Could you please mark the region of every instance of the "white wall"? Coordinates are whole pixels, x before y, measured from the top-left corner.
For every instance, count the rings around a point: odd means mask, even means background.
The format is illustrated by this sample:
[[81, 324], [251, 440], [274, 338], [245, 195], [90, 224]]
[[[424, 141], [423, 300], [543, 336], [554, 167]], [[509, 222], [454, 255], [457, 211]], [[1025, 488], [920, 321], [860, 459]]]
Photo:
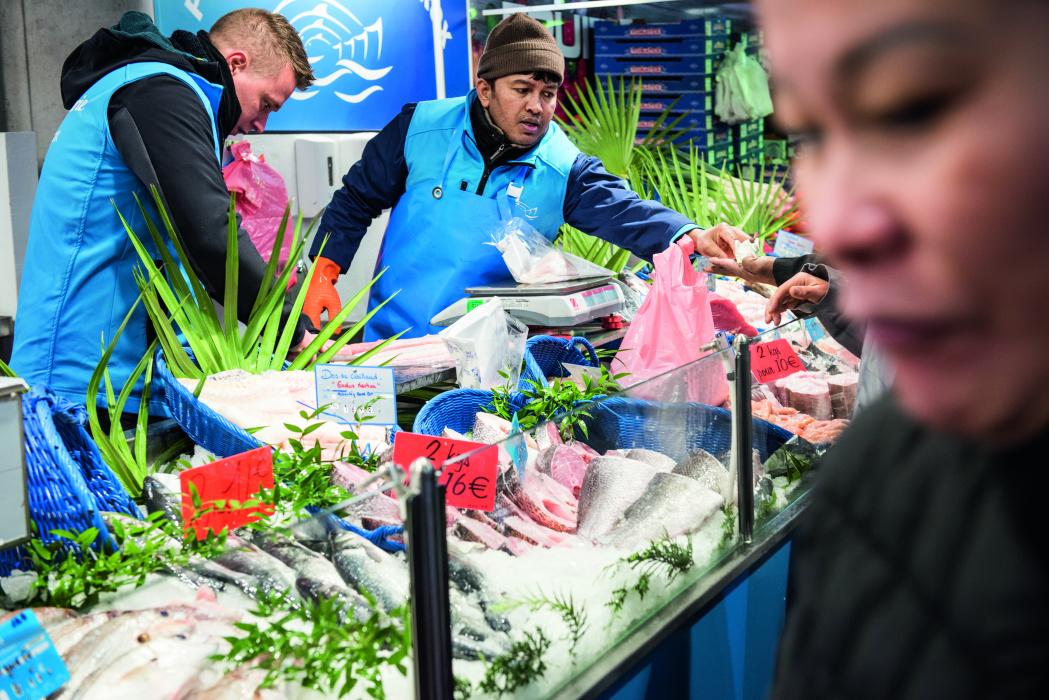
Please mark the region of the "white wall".
[[33, 132], [0, 133], [0, 316], [14, 316], [17, 303], [17, 289], [20, 282], [32, 204], [37, 182], [37, 145]]
[[[264, 155], [267, 162], [284, 177], [292, 207], [293, 217], [302, 207], [304, 217], [315, 217], [330, 200], [332, 195], [341, 185], [342, 178], [351, 166], [361, 158], [364, 146], [374, 132], [345, 134], [260, 134], [243, 137], [252, 144], [252, 152]], [[341, 299], [347, 300], [372, 279], [379, 250], [390, 212], [385, 210], [369, 229], [349, 270], [340, 277], [337, 286]], [[366, 311], [366, 297], [350, 315], [350, 321], [360, 319]], [[330, 155], [332, 159], [330, 175], [327, 159]], [[300, 158], [295, 158], [298, 147]], [[307, 218], [304, 227], [311, 222]]]

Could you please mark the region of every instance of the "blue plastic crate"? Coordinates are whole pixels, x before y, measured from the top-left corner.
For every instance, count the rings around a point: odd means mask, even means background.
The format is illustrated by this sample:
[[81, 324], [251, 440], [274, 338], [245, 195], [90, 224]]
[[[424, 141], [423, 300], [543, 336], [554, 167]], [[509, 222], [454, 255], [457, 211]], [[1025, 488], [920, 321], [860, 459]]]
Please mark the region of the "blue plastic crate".
[[[704, 111], [709, 112], [713, 111], [714, 84], [712, 76], [704, 75], [663, 75], [640, 75], [639, 89], [643, 96], [671, 94], [675, 95], [696, 94], [698, 99], [703, 99]], [[601, 71], [597, 73], [602, 76]]]
[[758, 154], [763, 154], [764, 150], [763, 145], [763, 137], [761, 133], [741, 139], [738, 139], [734, 145], [737, 157], [746, 157]]
[[[27, 489], [29, 512], [39, 537], [46, 543], [62, 541], [49, 533], [57, 528], [77, 532], [93, 527], [100, 532], [94, 547], [114, 544], [100, 515], [104, 512], [117, 512], [138, 518], [140, 513], [127, 492], [102, 458], [86, 430], [87, 416], [86, 409], [52, 393], [46, 389], [35, 388], [21, 398], [26, 450]], [[15, 568], [29, 569], [24, 546], [0, 552], [0, 575], [7, 575]]]
[[[641, 57], [705, 56], [710, 57], [719, 56], [727, 50], [730, 40], [728, 34], [708, 36], [696, 35], [650, 40], [641, 40], [630, 38], [599, 38], [595, 40], [595, 54], [599, 59], [603, 57]], [[708, 63], [705, 72], [710, 72], [712, 63]]]
[[596, 56], [594, 60], [595, 72], [604, 75], [627, 75], [639, 77], [673, 75], [690, 77], [688, 91], [712, 91], [714, 87], [714, 77], [708, 56], [679, 56], [650, 59], [634, 57], [624, 57]]
[[599, 38], [616, 37], [640, 38], [649, 39], [693, 35], [719, 35], [731, 33], [732, 27], [731, 20], [723, 16], [712, 16], [672, 23], [638, 24], [622, 24], [612, 21], [596, 21], [593, 26], [594, 35]]
[[[687, 113], [681, 114], [671, 113], [662, 123], [667, 126], [680, 116], [681, 120], [676, 125], [675, 130], [685, 130], [691, 133], [702, 134], [706, 132], [705, 126], [708, 122], [707, 115], [700, 113]], [[638, 133], [647, 133], [656, 127], [660, 114], [641, 114], [638, 123]]]
[[641, 113], [646, 114], [657, 114], [671, 108], [675, 112], [686, 112], [703, 117], [703, 128], [709, 129], [714, 127], [715, 118], [710, 107], [710, 100], [706, 93], [689, 93], [678, 95], [666, 95], [650, 93], [643, 95], [641, 103]]

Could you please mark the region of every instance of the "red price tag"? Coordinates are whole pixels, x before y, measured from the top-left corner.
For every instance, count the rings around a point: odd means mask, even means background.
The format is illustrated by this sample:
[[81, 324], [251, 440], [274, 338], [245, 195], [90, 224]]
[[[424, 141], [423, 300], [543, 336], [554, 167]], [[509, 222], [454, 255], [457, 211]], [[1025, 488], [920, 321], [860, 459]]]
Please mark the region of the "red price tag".
[[[421, 457], [429, 459], [436, 469], [442, 469], [438, 482], [446, 487], [446, 503], [454, 507], [492, 512], [495, 506], [496, 481], [498, 466], [498, 447], [491, 445], [399, 431], [395, 437], [393, 461], [407, 472], [412, 462]], [[489, 447], [456, 462], [455, 457]]]
[[753, 375], [761, 383], [768, 383], [805, 369], [803, 364], [785, 338], [761, 343], [750, 344], [751, 370]]
[[[274, 509], [272, 503], [257, 503], [262, 489], [274, 489], [274, 481], [271, 448], [261, 447], [256, 449], [181, 472], [180, 477], [182, 496], [182, 516], [187, 529], [193, 528], [198, 539], [204, 539], [210, 531], [219, 532], [226, 528], [232, 530], [245, 524], [259, 520], [262, 515], [271, 515]], [[198, 506], [194, 504], [194, 495], [197, 499]], [[203, 511], [198, 517], [198, 511]]]

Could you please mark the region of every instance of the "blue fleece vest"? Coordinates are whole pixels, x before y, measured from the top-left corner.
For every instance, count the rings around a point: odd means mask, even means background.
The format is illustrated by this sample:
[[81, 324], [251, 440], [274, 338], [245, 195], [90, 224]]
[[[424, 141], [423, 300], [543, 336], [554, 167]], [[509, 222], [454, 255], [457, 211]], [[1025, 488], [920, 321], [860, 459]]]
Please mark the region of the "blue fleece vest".
[[[100, 357], [103, 339], [108, 344], [139, 295], [132, 273], [139, 260], [114, 208], [118, 209], [141, 240], [155, 252], [135, 198], [136, 194], [159, 225], [150, 192], [125, 164], [111, 137], [107, 114], [110, 97], [123, 86], [144, 78], [167, 73], [188, 85], [200, 99], [210, 118], [218, 168], [222, 150], [215, 119], [223, 87], [164, 63], [148, 62], [125, 65], [103, 77], [84, 93], [62, 121], [45, 158], [33, 208], [18, 305], [12, 367], [32, 385], [45, 386], [77, 403], [85, 403], [89, 378]], [[131, 318], [110, 360], [109, 371], [118, 392], [147, 348], [147, 317], [141, 303]], [[142, 385], [140, 380], [125, 410], [137, 410]], [[162, 414], [161, 403], [151, 399], [151, 413]], [[104, 393], [97, 402], [105, 404]]]
[[501, 222], [519, 216], [552, 241], [563, 222], [564, 202], [571, 168], [580, 152], [554, 123], [539, 143], [524, 156], [492, 169], [481, 193], [477, 194], [485, 163], [477, 147], [468, 110], [475, 96], [472, 92], [464, 97], [418, 103], [405, 140], [404, 153], [408, 171], [405, 191], [391, 213], [377, 268], [390, 268], [372, 289], [369, 306], [372, 310], [384, 300], [392, 298], [368, 323], [365, 339], [387, 338], [408, 328], [407, 338], [440, 331], [428, 322], [433, 316], [464, 295], [464, 288], [508, 279], [510, 274], [490, 238]]

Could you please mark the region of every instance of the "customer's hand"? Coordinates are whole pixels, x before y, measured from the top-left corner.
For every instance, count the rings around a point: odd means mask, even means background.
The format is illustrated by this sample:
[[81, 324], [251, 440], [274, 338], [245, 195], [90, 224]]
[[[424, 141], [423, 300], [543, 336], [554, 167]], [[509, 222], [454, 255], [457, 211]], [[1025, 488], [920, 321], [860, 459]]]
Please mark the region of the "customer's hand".
[[778, 287], [766, 304], [765, 321], [774, 325], [780, 325], [782, 313], [787, 310], [795, 309], [805, 303], [819, 303], [826, 295], [829, 288], [829, 282], [825, 280], [808, 273], [802, 272], [795, 275]]

